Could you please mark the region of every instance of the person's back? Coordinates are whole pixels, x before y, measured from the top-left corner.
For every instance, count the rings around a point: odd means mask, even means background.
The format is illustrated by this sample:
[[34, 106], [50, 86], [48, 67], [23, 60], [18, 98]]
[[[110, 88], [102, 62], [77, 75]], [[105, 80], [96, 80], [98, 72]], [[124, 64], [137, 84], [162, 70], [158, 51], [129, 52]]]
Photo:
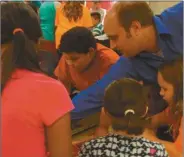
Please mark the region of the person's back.
[[165, 147], [161, 144], [160, 143], [151, 141], [143, 137], [130, 137], [124, 136], [117, 134], [109, 134], [109, 135], [102, 137], [97, 138], [85, 143], [86, 144], [82, 145], [81, 150], [79, 154], [79, 157], [85, 157], [89, 155], [91, 156], [89, 157], [101, 157], [106, 156], [104, 157], [124, 156], [133, 156], [150, 157], [154, 156], [159, 157], [168, 157], [168, 155], [166, 151], [165, 152]]
[[87, 7], [86, 7], [79, 2], [66, 2], [62, 4], [60, 8], [57, 9], [56, 16], [55, 24], [57, 28], [56, 30], [55, 37], [56, 44], [56, 48], [58, 48], [60, 41], [61, 38], [63, 34], [64, 33], [68, 30], [76, 26], [82, 26], [88, 28], [89, 28], [92, 26], [92, 22], [90, 14], [90, 12]]
[[2, 64], [1, 69], [2, 73], [1, 77], [2, 115], [2, 157], [45, 157], [49, 151], [51, 157], [62, 156], [71, 157], [72, 155], [71, 151], [72, 147], [71, 142], [70, 115], [70, 111], [74, 108], [67, 91], [61, 83], [48, 76], [41, 70], [37, 53], [38, 41], [42, 34], [38, 16], [32, 8], [23, 2], [4, 2], [0, 4], [2, 9], [1, 20], [1, 50], [2, 54], [1, 59]]
[[92, 157], [100, 157], [104, 156], [108, 157], [119, 156], [134, 156], [149, 157], [153, 156], [162, 157], [168, 157], [168, 154], [163, 145], [157, 142], [152, 141], [154, 136], [152, 132], [149, 128], [151, 124], [151, 120], [147, 118], [148, 116], [148, 112], [149, 104], [147, 104], [147, 95], [144, 90], [143, 86], [138, 82], [134, 80], [130, 79], [121, 79], [114, 82], [107, 87], [105, 92], [104, 99], [104, 111], [105, 115], [109, 118], [109, 122], [112, 128], [112, 132], [106, 136], [97, 138], [85, 143], [81, 148], [79, 153], [79, 157], [84, 157], [89, 155]]
[[[39, 73], [31, 72], [27, 70], [16, 70], [13, 74], [11, 79], [8, 83], [3, 91], [2, 96], [2, 134], [2, 148], [3, 156], [7, 157], [11, 156], [20, 157], [30, 157], [35, 156], [44, 157], [46, 154], [45, 140], [45, 136], [44, 132], [46, 131], [42, 125], [48, 126], [52, 124], [58, 118], [64, 114], [64, 112], [71, 109], [69, 102], [65, 96], [65, 98], [62, 96], [66, 95], [63, 85], [57, 81], [45, 75]], [[61, 107], [64, 102], [66, 106]]]
[[42, 30], [43, 36], [43, 38], [50, 41], [54, 41], [55, 39], [55, 19], [57, 6], [58, 8], [60, 4], [59, 2], [43, 2], [39, 10], [40, 24]]

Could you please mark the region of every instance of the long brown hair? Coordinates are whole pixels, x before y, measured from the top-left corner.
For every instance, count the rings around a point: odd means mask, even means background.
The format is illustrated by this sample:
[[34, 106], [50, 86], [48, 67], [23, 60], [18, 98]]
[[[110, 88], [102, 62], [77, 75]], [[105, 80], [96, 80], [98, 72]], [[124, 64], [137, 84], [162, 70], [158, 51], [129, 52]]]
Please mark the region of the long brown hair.
[[182, 116], [183, 116], [183, 59], [184, 58], [180, 57], [176, 59], [168, 62], [165, 62], [159, 69], [160, 74], [161, 74], [165, 81], [173, 85], [174, 89], [173, 103], [171, 104], [170, 105], [170, 111], [172, 118], [174, 121], [174, 127], [175, 131], [174, 135], [175, 137], [179, 129]]
[[83, 7], [81, 3], [82, 2], [71, 1], [69, 1], [65, 3], [63, 9], [62, 8], [63, 13], [68, 19], [70, 22], [73, 20], [76, 22], [78, 20], [83, 16]]

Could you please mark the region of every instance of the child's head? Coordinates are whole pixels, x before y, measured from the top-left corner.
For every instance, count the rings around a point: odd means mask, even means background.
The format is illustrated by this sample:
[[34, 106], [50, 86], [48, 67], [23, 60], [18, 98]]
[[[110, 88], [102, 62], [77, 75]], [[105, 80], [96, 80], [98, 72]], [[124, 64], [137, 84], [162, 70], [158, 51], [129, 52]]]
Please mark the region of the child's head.
[[125, 131], [129, 134], [139, 135], [143, 133], [144, 129], [148, 122], [145, 117], [148, 111], [148, 109], [146, 97], [143, 90], [143, 86], [138, 82], [134, 80], [125, 78], [120, 80], [115, 81], [107, 87], [104, 98], [104, 106], [105, 110], [112, 120], [112, 128], [117, 131]]
[[91, 14], [93, 26], [95, 26], [101, 22], [101, 14], [98, 12], [92, 12]]
[[1, 68], [2, 70], [2, 76], [1, 81], [2, 89], [4, 88], [7, 82], [11, 77], [11, 75], [16, 68], [26, 69], [28, 70], [35, 71], [39, 71], [40, 69], [39, 63], [37, 57], [36, 49], [36, 45], [38, 42], [42, 34], [41, 30], [38, 16], [30, 6], [22, 2], [2, 2], [1, 5], [1, 39], [2, 55], [1, 59], [2, 63], [3, 64]]
[[90, 65], [91, 65], [91, 62], [94, 57], [96, 53], [97, 46], [96, 45], [96, 41], [92, 33], [88, 28], [82, 27], [73, 27], [73, 28], [64, 33], [61, 39], [60, 43], [59, 50], [63, 55], [62, 57], [64, 58], [67, 64], [75, 69], [76, 71], [81, 72], [85, 71], [86, 68]]
[[169, 105], [173, 105], [183, 100], [183, 60], [182, 58], [178, 58], [178, 59], [167, 62], [166, 62], [159, 68], [158, 77], [158, 82], [161, 88], [160, 94], [163, 98], [164, 100], [168, 102]]

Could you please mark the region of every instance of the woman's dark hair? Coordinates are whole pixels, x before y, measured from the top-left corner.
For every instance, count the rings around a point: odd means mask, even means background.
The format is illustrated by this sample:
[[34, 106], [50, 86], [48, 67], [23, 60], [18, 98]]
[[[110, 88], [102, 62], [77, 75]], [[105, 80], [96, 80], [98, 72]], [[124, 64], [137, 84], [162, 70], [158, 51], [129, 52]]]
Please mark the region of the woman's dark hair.
[[[131, 134], [138, 135], [143, 133], [145, 126], [148, 122], [143, 116], [146, 112], [147, 108], [146, 104], [147, 104], [144, 92], [143, 91], [143, 86], [136, 81], [132, 79], [129, 79], [125, 78], [120, 80], [115, 81], [107, 87], [104, 98], [104, 105], [105, 111], [106, 111], [113, 117], [112, 122], [112, 128], [117, 131], [119, 130], [124, 131], [125, 131], [129, 134]], [[129, 112], [125, 114], [127, 110], [133, 110], [134, 112], [135, 113]]]
[[80, 27], [78, 26], [69, 30], [63, 34], [60, 42], [59, 51], [61, 53], [69, 53], [73, 52], [82, 53], [87, 53], [89, 52], [89, 48], [94, 48], [96, 51], [96, 41], [91, 31], [88, 29], [84, 27]]
[[[5, 86], [8, 80], [10, 79], [13, 72], [16, 68], [26, 69], [31, 71], [40, 72], [41, 72], [39, 65], [38, 58], [37, 60], [36, 46], [35, 44], [37, 43], [42, 34], [41, 33], [40, 25], [38, 17], [32, 8], [28, 5], [22, 2], [2, 2], [1, 5], [1, 46], [5, 48], [2, 55], [2, 80], [1, 78], [2, 91]], [[15, 29], [17, 29], [18, 28], [22, 29], [22, 31], [18, 31], [15, 33], [13, 33]]]
[[66, 1], [62, 10], [64, 14], [68, 19], [70, 22], [73, 20], [76, 22], [77, 21], [83, 16], [83, 7], [81, 3], [82, 2], [72, 1], [67, 1], [67, 3]]
[[179, 128], [181, 119], [183, 115], [183, 56], [181, 56], [177, 58], [177, 59], [165, 62], [166, 63], [163, 63], [159, 69], [159, 71], [164, 80], [170, 84], [172, 84], [174, 89], [174, 91], [173, 104], [170, 104], [170, 110], [173, 117], [172, 119], [175, 121], [175, 128], [178, 132]]
[[25, 2], [36, 12], [37, 15], [38, 13], [38, 9], [36, 5], [31, 2], [27, 1], [29, 2]]

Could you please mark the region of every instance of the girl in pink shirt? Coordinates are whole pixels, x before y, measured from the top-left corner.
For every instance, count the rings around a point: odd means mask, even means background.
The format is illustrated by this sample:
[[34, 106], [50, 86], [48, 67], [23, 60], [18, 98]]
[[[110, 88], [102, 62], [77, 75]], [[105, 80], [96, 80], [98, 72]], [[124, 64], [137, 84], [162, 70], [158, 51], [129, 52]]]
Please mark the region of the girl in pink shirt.
[[72, 157], [71, 144], [70, 111], [74, 108], [65, 88], [61, 83], [43, 74], [39, 66], [36, 53], [36, 45], [41, 35], [41, 31], [38, 18], [35, 12], [26, 4], [22, 2], [2, 2], [1, 5], [2, 12], [1, 13], [1, 50], [2, 54], [1, 58], [2, 62], [1, 68], [2, 72], [1, 78], [2, 92], [2, 139], [2, 157], [44, 157], [48, 155], [48, 151], [50, 157]]

